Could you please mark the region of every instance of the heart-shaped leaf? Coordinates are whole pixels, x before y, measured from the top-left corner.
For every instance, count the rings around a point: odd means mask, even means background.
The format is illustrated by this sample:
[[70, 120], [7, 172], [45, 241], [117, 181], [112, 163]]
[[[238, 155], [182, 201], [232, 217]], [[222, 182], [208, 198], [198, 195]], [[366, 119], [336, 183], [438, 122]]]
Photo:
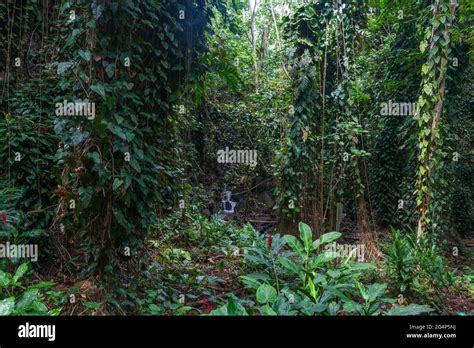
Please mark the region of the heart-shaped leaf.
[[274, 302], [275, 301], [277, 297], [277, 293], [276, 289], [272, 286], [267, 284], [262, 284], [257, 290], [256, 297], [258, 302], [262, 304]]

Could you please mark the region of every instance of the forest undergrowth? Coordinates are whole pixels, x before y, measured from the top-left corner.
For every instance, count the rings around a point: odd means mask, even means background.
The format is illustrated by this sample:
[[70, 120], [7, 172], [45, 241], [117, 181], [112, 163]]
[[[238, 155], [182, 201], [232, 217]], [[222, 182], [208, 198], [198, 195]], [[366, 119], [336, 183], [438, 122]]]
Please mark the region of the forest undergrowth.
[[473, 69], [472, 0], [325, 0], [303, 1], [267, 0], [214, 0], [58, 1], [10, 0], [0, 3], [0, 275], [0, 315], [331, 315], [474, 315], [474, 234]]

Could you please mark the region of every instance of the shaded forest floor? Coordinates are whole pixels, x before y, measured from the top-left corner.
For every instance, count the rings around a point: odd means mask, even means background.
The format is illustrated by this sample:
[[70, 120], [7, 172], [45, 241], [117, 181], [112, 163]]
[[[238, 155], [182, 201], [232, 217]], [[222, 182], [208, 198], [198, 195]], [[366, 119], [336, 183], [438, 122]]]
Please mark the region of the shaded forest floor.
[[[84, 278], [76, 277], [56, 268], [42, 268], [35, 271], [35, 278], [52, 281], [57, 284], [46, 293], [46, 301], [49, 307], [62, 306], [62, 315], [110, 315], [119, 314], [198, 315], [207, 314], [222, 305], [231, 296], [238, 298], [244, 307], [252, 308], [254, 302], [252, 291], [242, 283], [240, 277], [259, 270], [242, 256], [247, 249], [259, 243], [267, 243], [270, 234], [277, 236], [275, 227], [268, 229], [264, 234], [256, 231], [262, 225], [258, 222], [253, 227], [249, 224], [244, 226], [239, 222], [209, 218], [199, 214], [183, 214], [179, 213], [166, 219], [156, 232], [155, 236], [150, 237], [141, 255], [141, 264], [123, 263], [120, 272], [100, 278]], [[450, 253], [446, 253], [450, 271], [454, 271], [457, 276], [451, 285], [438, 289], [429, 289], [406, 291], [402, 297], [388, 274], [385, 256], [376, 262], [377, 270], [363, 275], [364, 281], [374, 281], [388, 283], [388, 295], [398, 300], [395, 304], [385, 304], [383, 308], [400, 304], [421, 303], [430, 305], [436, 310], [431, 314], [464, 315], [474, 312], [474, 251], [472, 238], [461, 241], [450, 241], [448, 245], [464, 245], [457, 258]], [[358, 235], [349, 231], [341, 237], [340, 243], [358, 243]], [[271, 221], [260, 214], [258, 221]], [[385, 246], [391, 242], [387, 239], [380, 242]], [[391, 235], [386, 230], [379, 235]], [[346, 315], [343, 311], [337, 315]]]

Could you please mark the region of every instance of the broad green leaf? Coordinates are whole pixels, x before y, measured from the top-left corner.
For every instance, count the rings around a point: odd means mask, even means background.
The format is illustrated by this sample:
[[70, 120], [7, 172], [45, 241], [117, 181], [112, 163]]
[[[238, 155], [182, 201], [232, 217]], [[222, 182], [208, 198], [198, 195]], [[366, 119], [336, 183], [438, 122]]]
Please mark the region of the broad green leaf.
[[86, 188], [82, 187], [78, 190], [80, 196], [81, 202], [83, 208], [87, 208], [89, 205], [92, 198], [93, 192], [93, 188], [89, 186], [89, 187]]
[[425, 74], [429, 71], [429, 66], [426, 64], [425, 63], [422, 67], [422, 73]]
[[251, 277], [247, 276], [241, 276], [239, 277], [246, 286], [253, 289], [258, 289], [258, 288], [261, 284], [259, 281]]
[[261, 314], [266, 315], [272, 315], [274, 316], [278, 314], [276, 313], [268, 304], [261, 307], [260, 306], [260, 310]]
[[89, 21], [85, 24], [90, 28], [96, 28], [96, 21], [93, 19]]
[[115, 178], [113, 184], [112, 189], [113, 187], [113, 191], [115, 191], [122, 185], [124, 181], [118, 178]]
[[427, 43], [426, 40], [422, 40], [422, 42], [420, 44], [420, 50], [423, 54], [424, 53], [427, 47]]
[[130, 142], [135, 138], [135, 135], [131, 132], [127, 132], [125, 133], [126, 139], [129, 143]]
[[232, 297], [231, 297], [227, 305], [227, 314], [229, 315], [240, 316], [244, 316], [248, 315], [244, 307], [238, 302], [236, 298]]
[[91, 52], [88, 50], [79, 50], [78, 52], [79, 56], [87, 62], [89, 62], [92, 56]]
[[136, 161], [133, 157], [130, 162], [130, 164], [134, 170], [135, 169], [137, 172], [141, 173], [141, 168], [137, 161]]
[[297, 275], [300, 275], [301, 277], [300, 270], [300, 269], [295, 263], [288, 259], [283, 257], [280, 257], [278, 260], [283, 266], [291, 271]]
[[272, 286], [267, 284], [262, 284], [257, 290], [256, 297], [257, 301], [262, 304], [273, 302], [275, 301], [277, 297], [277, 293], [276, 289]]
[[28, 314], [31, 315], [45, 315], [48, 311], [48, 309], [45, 304], [40, 301], [37, 299], [33, 301], [33, 302], [31, 305], [31, 311], [28, 311]]
[[104, 99], [105, 99], [106, 95], [105, 91], [105, 87], [100, 83], [99, 83], [91, 86], [90, 89], [96, 93]]
[[424, 85], [423, 89], [426, 94], [430, 96], [432, 95], [432, 86], [431, 84], [428, 84]]
[[8, 273], [1, 271], [0, 272], [0, 288], [5, 287], [6, 287], [11, 284], [12, 279], [11, 275]]
[[227, 304], [224, 305], [212, 311], [207, 315], [211, 316], [226, 316], [228, 315], [227, 308]]
[[317, 256], [313, 258], [309, 261], [308, 266], [309, 269], [313, 269], [332, 260], [336, 258], [337, 256], [329, 252], [324, 252], [324, 253]]
[[387, 288], [387, 284], [376, 283], [368, 286], [367, 287], [367, 291], [368, 301], [371, 302], [375, 301], [378, 298], [383, 296], [384, 295]]
[[327, 281], [325, 276], [323, 274], [317, 273], [316, 273], [313, 279], [313, 283], [316, 284], [327, 285]]
[[22, 311], [28, 309], [28, 308], [33, 302], [33, 301], [37, 299], [38, 293], [38, 289], [30, 289], [26, 291], [22, 294], [16, 305], [16, 311]]
[[432, 312], [433, 310], [430, 306], [426, 305], [410, 304], [412, 305], [404, 306], [398, 306], [394, 307], [387, 312], [387, 315], [394, 316], [398, 316], [417, 315]]
[[338, 303], [336, 302], [330, 302], [327, 309], [328, 310], [328, 314], [333, 316], [337, 315], [337, 313], [340, 307]]
[[303, 258], [306, 256], [303, 245], [301, 244], [295, 236], [289, 235], [285, 235], [283, 238], [287, 243], [299, 256]]
[[149, 310], [151, 314], [161, 314], [163, 313], [163, 309], [157, 305], [153, 303], [151, 303], [148, 307]]
[[339, 298], [345, 302], [352, 301], [340, 291], [334, 287], [332, 286], [323, 286], [324, 289], [329, 293]]
[[318, 303], [314, 305], [313, 309], [315, 313], [321, 313], [327, 310], [327, 303]]
[[305, 249], [308, 254], [311, 252], [312, 248], [312, 232], [310, 227], [306, 224], [300, 221], [299, 226], [300, 237], [304, 244]]
[[318, 239], [313, 242], [313, 248], [316, 249], [321, 245], [324, 244], [329, 243], [339, 238], [342, 234], [339, 232], [330, 232], [325, 234], [324, 234], [318, 238]]
[[349, 301], [349, 302], [344, 303], [343, 308], [344, 311], [350, 314], [353, 313], [361, 313], [362, 309], [363, 311], [363, 307], [362, 305], [358, 303], [353, 301]]
[[75, 43], [76, 42], [76, 38], [85, 30], [78, 28], [75, 29], [74, 28], [71, 34], [68, 39], [67, 39], [65, 44], [64, 49], [69, 47]]
[[15, 299], [14, 297], [10, 297], [6, 299], [0, 301], [0, 316], [5, 316], [10, 315], [13, 311], [15, 304]]
[[311, 278], [308, 279], [308, 284], [310, 291], [310, 293], [314, 300], [317, 300], [317, 294], [314, 283], [313, 282]]
[[17, 283], [17, 282], [28, 270], [28, 264], [26, 263], [24, 263], [20, 265], [16, 271], [15, 275], [13, 277], [13, 283]]
[[108, 127], [111, 132], [115, 135], [119, 137], [124, 140], [128, 140], [127, 139], [125, 132], [124, 132], [121, 127], [115, 125], [111, 125]]
[[357, 287], [358, 288], [361, 295], [364, 300], [364, 301], [368, 301], [369, 297], [363, 284], [362, 284], [357, 281], [355, 281], [355, 283]]
[[115, 71], [115, 65], [113, 64], [108, 64], [105, 69], [105, 71], [107, 75], [108, 78], [111, 79], [113, 78]]

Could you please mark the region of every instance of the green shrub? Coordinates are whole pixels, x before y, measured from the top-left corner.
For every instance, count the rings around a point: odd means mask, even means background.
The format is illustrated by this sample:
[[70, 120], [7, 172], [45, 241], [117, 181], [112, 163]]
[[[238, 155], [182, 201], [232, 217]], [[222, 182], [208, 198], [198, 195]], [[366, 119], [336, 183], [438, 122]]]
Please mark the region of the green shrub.
[[0, 270], [0, 316], [15, 315], [59, 315], [61, 308], [56, 308], [49, 311], [43, 301], [43, 297], [40, 292], [40, 290], [55, 285], [51, 282], [42, 282], [25, 287], [20, 281], [28, 271], [29, 267], [27, 263], [24, 263], [19, 266], [14, 274], [13, 274]]
[[437, 245], [427, 237], [423, 236], [417, 242], [416, 232], [404, 235], [398, 230], [392, 230], [392, 242], [387, 246], [386, 259], [387, 272], [390, 278], [394, 280], [395, 287], [402, 292], [409, 292], [413, 291], [425, 293], [447, 286], [454, 284], [454, 273], [448, 270], [447, 262], [443, 257]]
[[[10, 88], [0, 102], [3, 111], [0, 116], [0, 138], [9, 140], [0, 143], [0, 161], [8, 165], [9, 171], [0, 173], [0, 179], [21, 189], [22, 195], [17, 207], [26, 212], [36, 211], [28, 218], [29, 227], [51, 228], [58, 245], [67, 246], [71, 255], [85, 261], [84, 272], [112, 270], [127, 248], [133, 256], [142, 246], [149, 227], [175, 203], [175, 197], [182, 194], [182, 181], [187, 159], [180, 130], [187, 116], [177, 111], [183, 102], [184, 84], [200, 66], [193, 66], [205, 48], [205, 35], [211, 16], [207, 0], [152, 1], [139, 0], [97, 4], [88, 2], [76, 3], [72, 1], [50, 4], [48, 20], [57, 24], [48, 27], [44, 37], [34, 37], [42, 54], [33, 74], [26, 74], [23, 68], [14, 73], [14, 81], [4, 85]], [[0, 37], [5, 41], [14, 43], [10, 57], [19, 57], [26, 63], [27, 43], [15, 39], [40, 35], [35, 29], [46, 11], [39, 3], [29, 0], [27, 4], [28, 28], [19, 27], [20, 20], [13, 20], [11, 38]], [[86, 100], [95, 103], [94, 118], [55, 116], [56, 102]], [[0, 6], [0, 17], [10, 18], [10, 6]], [[20, 153], [21, 161], [14, 161], [15, 151]], [[78, 14], [73, 21], [69, 15], [71, 10]], [[26, 47], [17, 47], [18, 41]]]
[[[282, 238], [276, 237], [277, 243], [273, 244], [273, 238], [269, 238], [266, 246], [261, 244], [247, 249], [250, 253], [245, 257], [259, 267], [259, 272], [240, 277], [248, 289], [255, 294], [255, 302], [247, 303], [249, 308], [245, 308], [235, 296], [231, 294], [229, 301], [211, 313], [213, 315], [245, 315], [249, 314], [270, 315], [334, 315], [343, 314], [366, 315], [377, 315], [381, 314], [396, 315], [400, 313], [415, 315], [432, 311], [431, 307], [424, 305], [416, 305], [404, 306], [403, 310], [397, 306], [387, 311], [381, 305], [393, 305], [396, 299], [384, 297], [388, 285], [378, 283], [365, 286], [358, 280], [362, 275], [362, 271], [368, 271], [376, 269], [375, 264], [350, 262], [351, 254], [344, 260], [336, 261], [337, 255], [328, 251], [319, 252], [321, 246], [338, 239], [342, 235], [338, 232], [331, 232], [323, 235], [313, 241], [313, 233], [307, 224], [299, 223], [300, 239], [290, 235], [286, 235]], [[284, 245], [288, 245], [292, 249], [290, 253], [285, 252]], [[296, 274], [297, 282], [291, 280]]]

